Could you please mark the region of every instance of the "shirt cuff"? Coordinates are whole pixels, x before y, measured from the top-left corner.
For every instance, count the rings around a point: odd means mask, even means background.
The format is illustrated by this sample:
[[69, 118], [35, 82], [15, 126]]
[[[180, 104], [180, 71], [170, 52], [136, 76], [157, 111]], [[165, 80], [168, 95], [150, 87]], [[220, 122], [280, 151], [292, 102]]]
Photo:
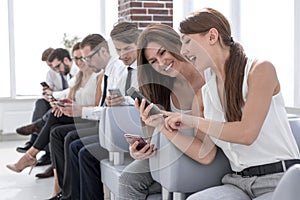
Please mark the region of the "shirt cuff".
[[124, 99], [125, 97], [125, 102], [124, 100], [125, 105], [133, 105], [134, 106], [135, 105], [135, 101], [129, 96], [125, 96]]
[[83, 107], [82, 110], [82, 119], [95, 120], [99, 120], [101, 115], [100, 116], [101, 111], [105, 108], [103, 107]]

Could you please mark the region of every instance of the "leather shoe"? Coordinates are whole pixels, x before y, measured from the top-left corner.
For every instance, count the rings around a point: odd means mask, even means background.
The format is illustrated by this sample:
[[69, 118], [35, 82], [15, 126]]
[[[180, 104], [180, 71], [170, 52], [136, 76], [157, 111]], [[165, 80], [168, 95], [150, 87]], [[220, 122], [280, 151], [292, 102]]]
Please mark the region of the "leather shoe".
[[54, 176], [53, 169], [53, 167], [51, 166], [45, 170], [45, 172], [34, 175], [38, 178], [46, 178]]
[[27, 150], [31, 148], [33, 144], [29, 141], [28, 142], [27, 141], [23, 147], [20, 146], [16, 148], [16, 151], [20, 153], [26, 153]]
[[21, 135], [29, 135], [35, 132], [38, 133], [39, 133], [43, 125], [42, 123], [43, 123], [41, 119], [39, 120], [37, 120], [30, 124], [16, 129], [16, 132]]
[[51, 162], [50, 153], [46, 153], [38, 159], [36, 167], [37, 166], [42, 166], [51, 164]]

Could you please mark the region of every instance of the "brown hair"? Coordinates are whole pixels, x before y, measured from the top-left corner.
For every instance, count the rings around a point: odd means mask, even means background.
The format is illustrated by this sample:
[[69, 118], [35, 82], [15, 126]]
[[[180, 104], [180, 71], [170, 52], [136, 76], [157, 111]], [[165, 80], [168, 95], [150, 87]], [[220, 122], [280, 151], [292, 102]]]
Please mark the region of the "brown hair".
[[137, 54], [138, 74], [138, 78], [139, 88], [142, 94], [151, 101], [156, 104], [160, 104], [165, 110], [170, 110], [170, 97], [171, 91], [173, 87], [174, 78], [167, 76], [161, 74], [154, 70], [152, 66], [148, 62], [145, 56], [145, 50], [150, 42], [154, 42], [159, 44], [162, 46], [171, 54], [177, 59], [181, 61], [185, 61], [185, 59], [181, 56], [180, 52], [181, 46], [180, 36], [169, 26], [161, 24], [155, 24], [147, 27], [140, 35], [138, 39], [137, 46]]
[[110, 52], [109, 49], [108, 44], [104, 37], [102, 35], [98, 34], [91, 34], [87, 36], [81, 41], [80, 46], [81, 49], [85, 47], [86, 46], [90, 46], [91, 51], [92, 50], [96, 47], [98, 46], [103, 47], [107, 50], [108, 54]]
[[54, 49], [50, 47], [48, 48], [47, 49], [43, 51], [41, 60], [43, 61], [47, 61], [49, 56], [50, 56], [50, 55], [54, 50]]
[[221, 42], [226, 46], [230, 46], [230, 55], [225, 63], [225, 81], [224, 85], [225, 93], [225, 113], [227, 121], [240, 121], [242, 114], [242, 108], [245, 102], [244, 102], [242, 94], [242, 90], [244, 71], [247, 60], [245, 53], [242, 46], [238, 43], [233, 41], [231, 36], [231, 32], [230, 25], [225, 16], [216, 10], [210, 8], [206, 8], [193, 13], [180, 23], [180, 32], [184, 34], [205, 34], [212, 28], [216, 28], [219, 33]]
[[115, 24], [110, 34], [110, 35], [113, 41], [114, 40], [120, 41], [127, 44], [135, 43], [135, 44], [137, 43], [137, 39], [139, 35], [140, 32], [135, 24], [131, 22], [120, 22], [116, 24]]

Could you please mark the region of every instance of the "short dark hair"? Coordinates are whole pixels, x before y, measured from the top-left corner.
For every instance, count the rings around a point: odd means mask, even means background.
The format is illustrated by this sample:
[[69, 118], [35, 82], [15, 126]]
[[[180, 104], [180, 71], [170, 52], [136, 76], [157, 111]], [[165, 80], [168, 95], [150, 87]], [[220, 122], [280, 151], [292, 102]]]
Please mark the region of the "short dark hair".
[[50, 56], [50, 55], [54, 50], [54, 49], [50, 47], [48, 48], [47, 49], [43, 51], [41, 60], [43, 61], [47, 61], [49, 56]]
[[137, 39], [139, 35], [140, 32], [135, 23], [129, 22], [120, 22], [115, 25], [114, 26], [110, 34], [112, 40], [115, 40], [123, 42], [127, 44], [135, 43], [135, 44], [137, 43]]
[[51, 62], [55, 59], [58, 59], [59, 61], [63, 61], [65, 57], [69, 59], [71, 62], [71, 57], [69, 51], [65, 49], [61, 48], [58, 48], [54, 50], [52, 54], [48, 57], [48, 61]]
[[98, 34], [90, 34], [87, 36], [81, 41], [80, 46], [81, 49], [85, 47], [86, 46], [90, 46], [91, 50], [92, 50], [97, 46], [103, 47], [107, 49], [107, 52], [109, 52], [109, 49], [108, 44], [104, 37], [102, 35]]

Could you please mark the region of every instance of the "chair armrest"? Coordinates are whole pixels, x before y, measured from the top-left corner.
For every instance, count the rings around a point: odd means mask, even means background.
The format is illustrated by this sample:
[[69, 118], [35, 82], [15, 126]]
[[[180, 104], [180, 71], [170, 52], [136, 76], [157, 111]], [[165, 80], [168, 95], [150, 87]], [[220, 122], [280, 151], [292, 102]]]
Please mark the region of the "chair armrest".
[[283, 200], [281, 199], [287, 200], [291, 200], [298, 199], [300, 195], [299, 185], [300, 175], [300, 164], [298, 164], [291, 167], [291, 168], [287, 170], [281, 179], [274, 192], [272, 200]]
[[135, 107], [131, 106], [117, 106], [113, 107], [107, 107], [105, 111], [104, 121], [100, 122], [99, 129], [100, 144], [109, 151], [114, 152], [129, 152], [129, 145], [126, 140], [124, 136], [125, 133], [129, 133], [133, 134], [142, 135], [142, 129], [140, 119], [139, 111]]
[[[232, 172], [228, 160], [221, 149], [218, 149], [216, 156], [214, 160], [211, 164], [207, 165], [203, 165], [195, 161], [181, 152], [178, 148], [169, 141], [162, 133], [159, 137], [154, 137], [153, 142], [158, 148], [156, 156], [150, 158], [150, 167], [151, 173], [154, 179], [159, 182], [162, 186], [170, 192], [188, 193], [192, 193], [214, 186], [220, 185], [222, 177], [227, 173]], [[191, 135], [193, 132], [191, 130]]]

